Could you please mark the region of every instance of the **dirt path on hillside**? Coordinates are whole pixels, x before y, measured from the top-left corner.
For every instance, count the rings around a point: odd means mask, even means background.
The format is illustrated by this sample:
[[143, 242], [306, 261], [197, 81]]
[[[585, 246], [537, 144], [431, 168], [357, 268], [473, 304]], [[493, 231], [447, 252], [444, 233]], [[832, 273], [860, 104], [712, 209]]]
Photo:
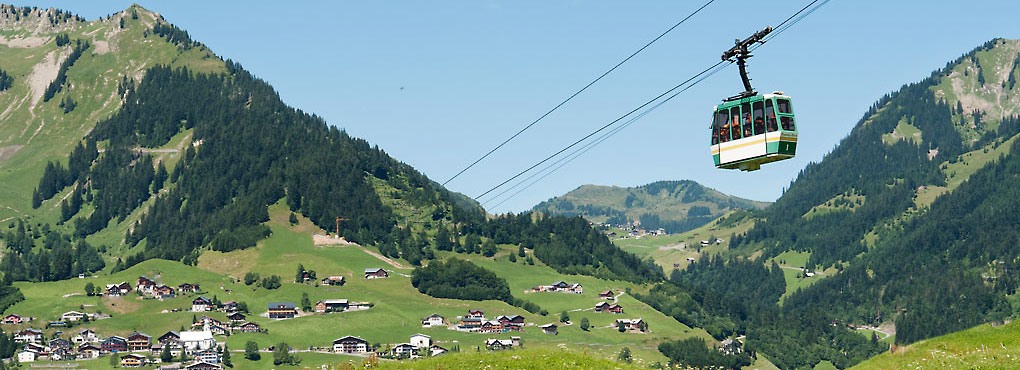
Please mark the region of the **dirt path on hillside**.
[[360, 249], [366, 253], [382, 261], [387, 263], [393, 267], [400, 269], [406, 268], [399, 263], [398, 263], [376, 252], [366, 249], [368, 248], [361, 247]]

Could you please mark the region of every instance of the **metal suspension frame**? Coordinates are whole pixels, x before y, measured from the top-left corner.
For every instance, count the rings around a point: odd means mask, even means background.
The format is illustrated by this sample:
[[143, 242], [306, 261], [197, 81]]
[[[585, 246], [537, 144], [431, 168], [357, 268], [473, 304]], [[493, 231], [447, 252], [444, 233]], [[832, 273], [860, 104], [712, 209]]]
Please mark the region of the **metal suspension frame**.
[[744, 40], [736, 39], [735, 44], [732, 48], [724, 52], [721, 57], [722, 60], [734, 61], [737, 63], [745, 91], [735, 96], [723, 100], [730, 101], [756, 95], [757, 93], [752, 87], [746, 69], [746, 60], [754, 55], [749, 52], [749, 47], [757, 43], [765, 44], [764, 38], [774, 29], [768, 25], [765, 29], [757, 32]]

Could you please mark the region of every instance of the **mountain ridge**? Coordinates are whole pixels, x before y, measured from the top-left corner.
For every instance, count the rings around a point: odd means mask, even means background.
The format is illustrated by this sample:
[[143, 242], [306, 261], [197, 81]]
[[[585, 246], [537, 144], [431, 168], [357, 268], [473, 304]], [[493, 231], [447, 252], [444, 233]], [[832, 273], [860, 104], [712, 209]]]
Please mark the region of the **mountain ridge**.
[[690, 180], [660, 181], [634, 187], [626, 187], [591, 185], [583, 185], [571, 191], [538, 204], [531, 210], [553, 215], [574, 216], [581, 215], [591, 221], [619, 225], [634, 223], [648, 229], [662, 228], [671, 233], [687, 231], [701, 226], [735, 209], [762, 209], [770, 203], [749, 200], [725, 194]]

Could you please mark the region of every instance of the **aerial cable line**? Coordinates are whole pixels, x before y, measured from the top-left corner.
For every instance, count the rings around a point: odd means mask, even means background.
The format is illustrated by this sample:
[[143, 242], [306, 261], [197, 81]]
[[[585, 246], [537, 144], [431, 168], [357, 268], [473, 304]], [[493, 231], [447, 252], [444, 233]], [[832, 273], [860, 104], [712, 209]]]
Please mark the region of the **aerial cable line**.
[[[794, 14], [775, 27], [772, 33], [765, 37], [764, 42], [766, 42], [774, 38], [794, 25], [826, 4], [831, 0], [814, 0]], [[753, 46], [751, 50], [757, 49], [764, 43]], [[811, 8], [814, 4], [820, 1], [822, 2], [818, 5]], [[806, 11], [806, 13], [800, 14]]]
[[441, 184], [444, 186], [455, 179], [498, 150], [530, 128], [586, 90], [593, 85], [660, 39], [669, 33], [702, 10], [716, 0], [710, 0], [703, 5], [658, 36], [602, 74], [579, 90], [574, 93], [545, 113], [498, 145], [447, 180]]
[[[489, 201], [483, 202], [483, 206], [496, 199], [508, 192], [522, 185], [526, 182], [531, 181], [520, 189], [492, 206], [497, 207], [508, 201], [542, 180], [595, 147], [663, 105], [677, 96], [728, 66], [731, 62], [724, 65], [716, 64], [713, 70], [677, 92], [628, 120], [621, 125], [604, 134], [580, 148], [576, 149], [566, 156], [548, 165], [541, 170], [494, 196]], [[542, 175], [533, 181], [531, 180], [540, 175]]]
[[501, 187], [559, 155], [573, 147], [596, 135], [600, 132], [622, 120], [634, 113], [653, 103], [663, 97], [680, 88], [716, 67], [728, 61], [723, 60], [702, 71], [681, 83], [657, 96], [627, 113], [578, 140], [566, 147], [510, 178], [474, 198], [477, 200], [482, 197]]
[[[638, 111], [694, 80], [698, 80], [682, 90], [672, 95], [652, 108], [629, 121], [623, 127], [627, 126], [664, 103], [672, 99], [681, 93], [700, 82], [712, 74], [718, 71], [711, 71], [726, 62], [733, 63], [732, 61], [724, 60], [700, 72], [687, 80], [659, 95], [631, 111], [571, 144], [530, 167], [524, 170], [474, 198], [478, 200], [483, 197], [547, 162], [553, 158], [558, 156], [573, 147], [583, 142], [602, 131]], [[772, 39], [781, 32], [786, 30], [829, 2], [831, 0], [826, 0], [814, 8], [810, 7], [822, 0], [814, 0], [779, 24], [776, 28], [779, 31], [774, 33], [767, 39]], [[543, 175], [536, 182], [541, 179], [562, 167], [565, 163]], [[603, 136], [593, 144], [587, 144], [590, 146], [596, 145], [607, 138], [609, 136]], [[539, 174], [535, 174], [510, 188], [514, 188]], [[500, 204], [520, 193], [524, 188], [505, 199]], [[562, 159], [540, 171], [539, 173], [564, 160]], [[623, 128], [617, 128], [607, 135], [614, 134]], [[755, 50], [764, 43], [754, 46]], [[697, 78], [707, 73], [709, 74], [699, 79]], [[504, 194], [510, 190], [507, 190], [496, 196]], [[525, 188], [535, 185], [533, 183], [526, 186]], [[811, 8], [807, 13], [800, 14]], [[572, 161], [573, 157], [566, 162]], [[568, 157], [574, 155], [572, 152]], [[493, 200], [491, 199], [483, 204]], [[591, 148], [588, 147], [585, 151]]]

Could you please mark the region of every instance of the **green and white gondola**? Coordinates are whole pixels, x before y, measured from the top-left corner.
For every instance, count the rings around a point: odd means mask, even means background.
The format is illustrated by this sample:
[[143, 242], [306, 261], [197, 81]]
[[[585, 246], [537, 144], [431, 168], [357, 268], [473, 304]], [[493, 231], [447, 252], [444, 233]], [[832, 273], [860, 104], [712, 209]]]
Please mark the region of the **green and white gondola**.
[[755, 171], [763, 164], [793, 158], [796, 152], [797, 140], [797, 133], [792, 106], [792, 99], [781, 92], [749, 96], [726, 101], [714, 108], [711, 141], [711, 150], [715, 166], [724, 169], [739, 169], [745, 171]]

